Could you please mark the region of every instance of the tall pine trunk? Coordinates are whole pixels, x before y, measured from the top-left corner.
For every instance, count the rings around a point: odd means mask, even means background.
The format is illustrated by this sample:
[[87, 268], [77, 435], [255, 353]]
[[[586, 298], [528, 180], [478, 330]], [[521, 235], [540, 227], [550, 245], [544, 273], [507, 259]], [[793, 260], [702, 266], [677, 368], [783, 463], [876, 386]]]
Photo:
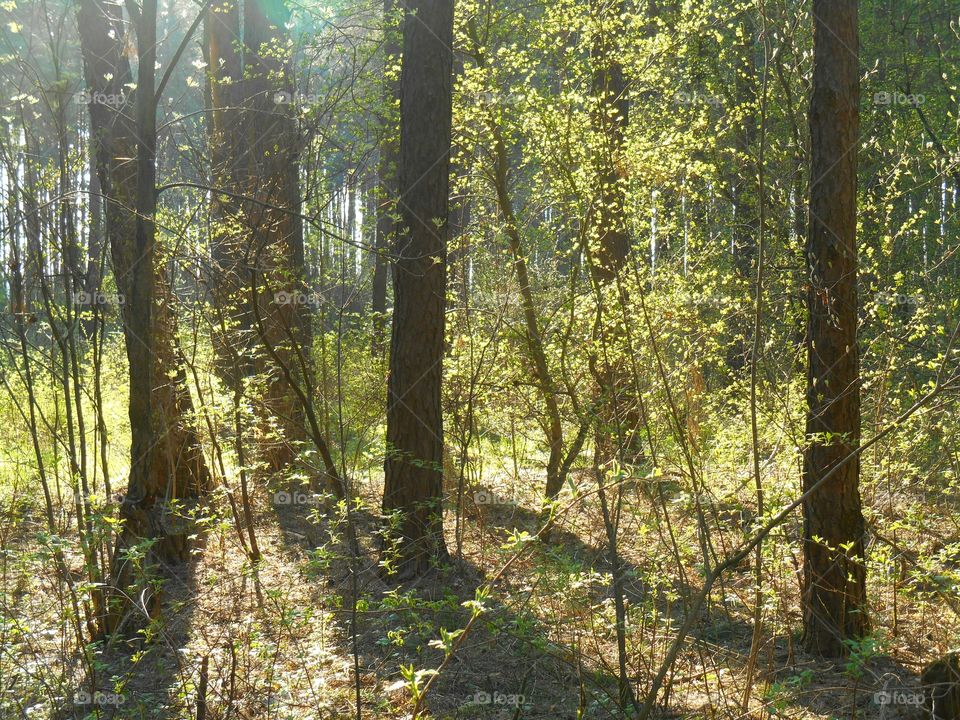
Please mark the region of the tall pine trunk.
[[444, 342], [450, 148], [452, 116], [452, 53], [453, 0], [416, 0], [408, 5], [403, 30], [403, 56], [400, 103], [401, 117], [399, 179], [401, 224], [396, 233], [394, 276], [394, 307], [387, 406], [387, 446], [383, 511], [400, 514], [399, 543], [401, 575], [418, 575], [428, 569], [432, 561], [446, 557], [442, 517], [443, 468], [443, 427], [441, 405], [441, 385]]
[[[815, 0], [814, 67], [809, 122], [811, 136], [810, 217], [807, 240], [807, 260], [809, 269], [807, 355], [808, 446], [804, 456], [803, 485], [805, 492], [858, 447], [860, 440], [860, 386], [857, 335], [857, 280], [856, 213], [859, 80], [857, 14], [857, 0]], [[804, 573], [802, 593], [805, 647], [829, 657], [846, 653], [845, 641], [863, 636], [868, 630], [863, 537], [864, 528], [859, 491], [859, 459], [854, 456], [804, 503]]]

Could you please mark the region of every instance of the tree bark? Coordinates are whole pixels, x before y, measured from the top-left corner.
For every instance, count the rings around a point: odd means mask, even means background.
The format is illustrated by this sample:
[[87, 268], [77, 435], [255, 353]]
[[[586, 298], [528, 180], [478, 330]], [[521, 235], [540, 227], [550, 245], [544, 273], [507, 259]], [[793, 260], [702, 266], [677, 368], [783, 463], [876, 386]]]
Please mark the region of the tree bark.
[[592, 217], [595, 239], [590, 250], [592, 277], [597, 284], [606, 285], [614, 282], [629, 258], [630, 244], [625, 215], [625, 195], [622, 150], [624, 135], [629, 116], [629, 104], [623, 68], [616, 56], [619, 34], [618, 19], [627, 9], [621, 2], [610, 12], [599, 6], [593, 8], [598, 26], [591, 47], [592, 74], [591, 88], [594, 104], [592, 119], [593, 130], [599, 135], [601, 147], [596, 159], [598, 180], [598, 204]]
[[[815, 0], [814, 67], [809, 119], [811, 148], [810, 219], [807, 240], [807, 258], [810, 282], [807, 294], [808, 315], [807, 448], [804, 458], [803, 487], [806, 491], [860, 445], [860, 386], [857, 335], [857, 278], [856, 213], [859, 80], [858, 59], [857, 0]], [[811, 651], [831, 657], [846, 654], [846, 641], [862, 637], [868, 630], [863, 537], [864, 528], [859, 491], [859, 459], [853, 458], [803, 504], [804, 528], [804, 572], [802, 594], [805, 646]]]
[[[590, 358], [590, 369], [602, 399], [598, 404], [595, 440], [595, 465], [602, 468], [616, 457], [622, 462], [637, 463], [642, 455], [638, 434], [640, 422], [635, 387], [619, 356], [625, 335], [623, 321], [619, 312], [605, 306], [612, 292], [613, 304], [620, 309], [626, 308], [627, 294], [619, 278], [629, 262], [631, 246], [626, 217], [626, 172], [623, 162], [624, 136], [629, 119], [628, 88], [622, 64], [617, 57], [618, 41], [622, 34], [621, 20], [627, 8], [621, 3], [610, 8], [599, 6], [593, 8], [598, 25], [591, 49], [593, 69], [591, 88], [593, 99], [592, 127], [599, 139], [600, 146], [596, 158], [598, 203], [591, 217], [591, 228], [586, 255], [598, 304], [593, 331], [594, 350]], [[650, 2], [647, 13], [653, 15], [655, 8]]]
[[249, 245], [239, 196], [249, 162], [249, 155], [241, 150], [244, 114], [242, 108], [244, 102], [243, 63], [239, 39], [241, 35], [240, 6], [238, 0], [216, 0], [207, 10], [204, 26], [205, 35], [204, 52], [209, 71], [208, 79], [210, 170], [212, 184], [235, 194], [211, 193], [210, 251], [212, 262], [211, 299], [219, 313], [223, 313], [223, 328], [213, 334], [218, 373], [232, 388], [254, 372], [253, 353], [253, 316], [248, 304], [243, 259]]
[[[758, 224], [756, 192], [753, 187], [757, 171], [753, 156], [757, 127], [757, 119], [754, 107], [756, 102], [755, 79], [757, 72], [753, 54], [753, 40], [755, 25], [750, 10], [746, 10], [739, 26], [741, 38], [736, 44], [735, 89], [735, 100], [741, 116], [736, 134], [729, 186], [733, 209], [732, 248], [733, 267], [737, 278], [745, 284], [755, 280]], [[746, 367], [750, 346], [748, 331], [735, 313], [729, 317], [727, 324], [730, 337], [726, 355], [727, 366], [735, 377]]]
[[401, 119], [399, 177], [401, 226], [397, 232], [394, 269], [394, 305], [387, 407], [387, 445], [383, 512], [400, 514], [399, 541], [401, 575], [419, 575], [447, 555], [442, 523], [443, 463], [443, 427], [441, 405], [441, 388], [444, 341], [450, 150], [452, 115], [452, 53], [453, 0], [416, 0], [408, 5], [403, 28], [403, 61], [401, 77]]
[[234, 325], [218, 342], [232, 345], [221, 355], [250, 360], [241, 367], [228, 368], [227, 376], [234, 384], [252, 372], [264, 373], [267, 380], [260, 413], [264, 426], [276, 421], [284, 436], [264, 447], [265, 456], [274, 470], [288, 465], [296, 455], [292, 442], [306, 439], [303, 407], [290, 382], [303, 382], [303, 367], [311, 340], [309, 297], [305, 294], [303, 225], [300, 213], [299, 168], [299, 141], [292, 111], [294, 98], [285, 25], [291, 15], [283, 0], [243, 0], [242, 13], [239, 0], [219, 0], [209, 7], [206, 20], [207, 54], [211, 70], [210, 94], [213, 120], [211, 157], [214, 180], [228, 195], [214, 193], [212, 251], [219, 273], [213, 280], [215, 300]]
[[[171, 293], [163, 274], [164, 264], [156, 261], [154, 214], [156, 209], [155, 116], [154, 80], [156, 53], [156, 2], [145, 2], [138, 21], [139, 68], [136, 91], [127, 99], [132, 73], [125, 52], [120, 6], [103, 0], [79, 0], [78, 19], [86, 82], [91, 98], [89, 108], [98, 179], [103, 193], [105, 228], [121, 303], [126, 347], [130, 371], [131, 470], [121, 513], [124, 524], [118, 543], [121, 548], [146, 537], [160, 539], [154, 551], [168, 563], [187, 559], [189, 529], [172, 508], [172, 501], [187, 501], [200, 497], [209, 489], [210, 479], [198, 435], [190, 417], [193, 411], [178, 341]], [[127, 577], [120, 552], [115, 555], [121, 566], [114, 569], [114, 581], [121, 587]]]
[[401, 49], [397, 41], [397, 29], [394, 22], [396, 8], [394, 0], [384, 0], [383, 20], [384, 28], [384, 115], [381, 121], [381, 137], [379, 147], [378, 174], [378, 205], [371, 308], [373, 327], [372, 353], [376, 356], [382, 356], [384, 349], [384, 338], [386, 326], [386, 307], [389, 264], [388, 251], [391, 245], [395, 228], [394, 215], [396, 210], [398, 149], [394, 129], [394, 108], [399, 100], [399, 84], [393, 77], [391, 68], [400, 57]]
[[[309, 352], [310, 338], [309, 329], [310, 303], [298, 301], [305, 289], [303, 226], [300, 212], [299, 165], [299, 142], [293, 114], [293, 91], [286, 28], [290, 13], [283, 0], [246, 0], [244, 19], [245, 72], [247, 87], [248, 116], [246, 141], [251, 163], [247, 187], [249, 195], [258, 202], [249, 203], [246, 215], [253, 234], [253, 272], [264, 278], [268, 291], [250, 302], [258, 302], [263, 321], [257, 325], [259, 340], [275, 348], [279, 361], [301, 378], [297, 346]], [[262, 362], [256, 370], [269, 374], [265, 409], [278, 420], [286, 436], [270, 453], [271, 463], [278, 469], [290, 463], [296, 455], [292, 445], [284, 440], [302, 441], [306, 439], [303, 412], [286, 375], [276, 367], [277, 362]], [[283, 291], [299, 299], [293, 303], [276, 300]], [[291, 103], [278, 102], [278, 92], [290, 96]]]

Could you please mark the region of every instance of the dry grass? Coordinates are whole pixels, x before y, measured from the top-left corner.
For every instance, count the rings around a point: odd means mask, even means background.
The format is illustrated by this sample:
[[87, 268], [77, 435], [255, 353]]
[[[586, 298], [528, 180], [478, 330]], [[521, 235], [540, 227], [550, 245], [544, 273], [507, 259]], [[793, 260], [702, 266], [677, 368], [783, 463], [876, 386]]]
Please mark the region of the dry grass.
[[[455, 564], [415, 584], [396, 587], [381, 579], [375, 540], [376, 516], [363, 508], [353, 513], [361, 543], [359, 557], [351, 558], [339, 523], [305, 505], [272, 505], [265, 489], [257, 498], [256, 529], [264, 561], [253, 571], [227, 522], [209, 528], [190, 565], [166, 569], [162, 612], [150, 622], [130, 621], [140, 631], [97, 651], [97, 677], [84, 676], [66, 618], [69, 612], [48, 558], [36, 550], [37, 517], [8, 510], [3, 583], [5, 717], [82, 717], [96, 708], [104, 718], [195, 718], [202, 658], [208, 658], [207, 718], [355, 718], [358, 687], [365, 718], [408, 718], [412, 705], [399, 668], [409, 663], [421, 670], [440, 666], [442, 651], [430, 645], [441, 629], [463, 628], [470, 616], [461, 603], [472, 599], [514, 552], [502, 548], [514, 529], [536, 534], [542, 521], [533, 492], [512, 504], [478, 505], [468, 492], [463, 513], [463, 542]], [[951, 610], [919, 580], [897, 575], [897, 593], [882, 567], [904, 561], [876, 539], [870, 544], [873, 623], [885, 641], [860, 663], [828, 662], [804, 654], [795, 641], [799, 623], [796, 530], [788, 525], [766, 543], [764, 632], [749, 704], [742, 708], [752, 628], [753, 574], [747, 564], [723, 578], [671, 672], [660, 716], [696, 718], [908, 718], [916, 709], [906, 705], [879, 706], [874, 694], [888, 688], [915, 689], [920, 665], [948, 649], [958, 624]], [[565, 494], [555, 525], [540, 541], [529, 545], [492, 590], [485, 613], [430, 692], [426, 706], [433, 718], [530, 718], [627, 717], [616, 705], [616, 646], [606, 537], [588, 473], [579, 473], [577, 498]], [[672, 643], [687, 597], [700, 583], [694, 514], [679, 495], [660, 506], [634, 486], [625, 486], [627, 505], [620, 531], [629, 612], [628, 655], [635, 688], [641, 695]], [[719, 557], [737, 544], [746, 529], [735, 521], [750, 517], [721, 504], [709, 510], [717, 520], [711, 539]], [[949, 523], [929, 513], [929, 521], [944, 537], [925, 541], [900, 528], [897, 543], [922, 551], [930, 544], [949, 545]], [[74, 705], [73, 692], [92, 689], [123, 694], [123, 705]], [[491, 484], [486, 490], [503, 496], [531, 482]], [[447, 516], [448, 544], [455, 550], [453, 512]], [[375, 507], [377, 487], [367, 487], [366, 507]], [[879, 511], [871, 515], [881, 527], [887, 522]], [[357, 601], [355, 638], [352, 629], [354, 597]], [[665, 506], [670, 512], [669, 530], [661, 514]], [[79, 572], [80, 558], [73, 554], [69, 560]]]

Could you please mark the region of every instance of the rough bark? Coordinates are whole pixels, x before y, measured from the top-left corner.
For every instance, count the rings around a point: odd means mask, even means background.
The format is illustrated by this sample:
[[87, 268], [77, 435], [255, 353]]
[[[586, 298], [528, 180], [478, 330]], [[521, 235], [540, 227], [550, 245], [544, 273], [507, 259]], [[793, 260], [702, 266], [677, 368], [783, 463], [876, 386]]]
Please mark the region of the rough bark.
[[216, 0], [208, 9], [204, 24], [205, 35], [204, 52], [209, 69], [208, 82], [208, 101], [210, 105], [209, 141], [211, 178], [214, 185], [233, 194], [212, 193], [211, 200], [210, 248], [212, 264], [210, 283], [212, 301], [223, 315], [223, 327], [213, 334], [217, 354], [218, 374], [234, 387], [254, 371], [253, 356], [253, 319], [245, 290], [246, 276], [243, 260], [248, 244], [238, 195], [249, 163], [249, 154], [239, 151], [242, 142], [244, 82], [240, 41], [240, 6], [237, 0]]
[[[258, 338], [276, 349], [278, 362], [266, 362], [256, 369], [270, 374], [266, 395], [267, 411], [279, 420], [287, 439], [305, 440], [303, 413], [286, 375], [275, 366], [280, 362], [300, 377], [296, 346], [309, 349], [309, 303], [276, 301], [275, 294], [284, 291], [298, 295], [304, 291], [303, 273], [304, 263], [303, 225], [300, 213], [299, 170], [299, 143], [291, 103], [277, 103], [277, 93], [286, 93], [292, 98], [293, 90], [285, 26], [290, 14], [283, 0], [246, 0], [244, 22], [245, 70], [249, 103], [246, 141], [251, 163], [247, 193], [257, 201], [249, 204], [245, 213], [253, 233], [253, 272], [264, 278], [268, 291], [257, 297], [263, 320], [258, 325]], [[280, 442], [270, 455], [275, 468], [280, 468], [293, 460], [294, 452], [290, 443]]]
[[[811, 152], [810, 218], [807, 240], [807, 258], [810, 282], [807, 294], [808, 316], [807, 353], [808, 446], [804, 456], [803, 485], [805, 492], [860, 444], [860, 387], [857, 336], [857, 277], [856, 210], [859, 79], [856, 0], [815, 0], [814, 69], [809, 119]], [[804, 503], [804, 573], [802, 593], [805, 647], [829, 657], [846, 653], [844, 641], [861, 637], [868, 631], [863, 540], [864, 525], [859, 492], [859, 459], [853, 458]]]
[[244, 0], [241, 12], [239, 0], [219, 0], [209, 7], [206, 22], [206, 50], [211, 69], [210, 96], [212, 105], [211, 162], [215, 184], [228, 192], [215, 197], [212, 213], [216, 220], [210, 241], [218, 275], [212, 280], [214, 298], [233, 324], [218, 342], [232, 345], [222, 356], [227, 364], [236, 366], [236, 357], [246, 361], [242, 367], [231, 367], [226, 375], [233, 383], [252, 372], [263, 373], [267, 379], [260, 412], [265, 425], [276, 421], [282, 436], [262, 448], [272, 468], [279, 469], [291, 462], [296, 452], [291, 442], [306, 439], [302, 404], [290, 383], [303, 381], [303, 360], [309, 356], [309, 298], [305, 295], [303, 226], [300, 211], [299, 172], [299, 142], [293, 111], [294, 98], [285, 26], [290, 14], [283, 0]]
[[447, 554], [443, 533], [442, 512], [443, 472], [443, 427], [441, 407], [441, 387], [444, 340], [450, 149], [452, 114], [452, 54], [453, 0], [418, 0], [409, 4], [403, 26], [403, 61], [401, 77], [401, 122], [399, 176], [401, 226], [396, 233], [394, 273], [394, 306], [387, 408], [387, 451], [385, 463], [384, 513], [400, 513], [399, 542], [401, 574], [420, 574]]
[[[591, 218], [591, 231], [587, 251], [591, 276], [598, 302], [593, 332], [594, 351], [591, 355], [590, 369], [602, 397], [597, 406], [595, 464], [601, 468], [616, 457], [621, 461], [636, 462], [642, 456], [638, 435], [640, 421], [635, 395], [636, 389], [618, 356], [624, 341], [623, 325], [618, 309], [626, 307], [627, 294], [619, 278], [628, 264], [631, 248], [626, 215], [626, 175], [622, 157], [625, 131], [629, 120], [628, 88], [622, 65], [616, 55], [622, 31], [618, 21], [626, 11], [625, 5], [621, 3], [610, 8], [595, 7], [597, 27], [591, 48], [592, 74], [591, 91], [593, 99], [592, 127], [600, 142], [595, 161], [597, 172], [597, 203]], [[609, 300], [617, 309], [606, 307]]]
[[[125, 48], [120, 7], [105, 0], [79, 0], [78, 19], [86, 82], [92, 99], [89, 108], [98, 179], [104, 196], [104, 219], [116, 283], [121, 295], [125, 342], [130, 371], [131, 470], [121, 513], [125, 525], [118, 542], [121, 548], [143, 538], [158, 538], [157, 556], [169, 562], [187, 559], [189, 527], [172, 510], [172, 501], [190, 502], [208, 490], [210, 481], [198, 434], [192, 424], [192, 401], [187, 388], [170, 290], [163, 275], [164, 264], [156, 261], [154, 217], [156, 198], [154, 67], [156, 36], [154, 3], [145, 3], [138, 29], [139, 60], [138, 90], [127, 98], [132, 75]], [[114, 568], [114, 578], [121, 586], [127, 575], [123, 567]]]
[[592, 220], [595, 236], [590, 248], [592, 275], [596, 283], [604, 285], [614, 282], [628, 260], [630, 249], [630, 242], [625, 215], [625, 171], [622, 164], [622, 147], [629, 116], [627, 88], [622, 65], [616, 57], [618, 34], [615, 27], [617, 15], [625, 13], [626, 7], [621, 3], [615, 7], [616, 13], [605, 12], [600, 6], [594, 8], [598, 25], [591, 47], [591, 59], [593, 67], [591, 86], [594, 104], [592, 125], [599, 138], [600, 148], [596, 158], [598, 182], [597, 203]]

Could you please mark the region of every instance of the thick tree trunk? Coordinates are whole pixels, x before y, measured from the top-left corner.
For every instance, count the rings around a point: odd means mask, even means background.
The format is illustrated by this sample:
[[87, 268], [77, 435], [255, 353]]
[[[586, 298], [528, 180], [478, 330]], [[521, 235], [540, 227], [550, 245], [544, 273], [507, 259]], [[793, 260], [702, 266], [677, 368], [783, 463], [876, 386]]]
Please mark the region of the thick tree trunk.
[[626, 216], [626, 176], [623, 166], [623, 141], [629, 117], [628, 89], [622, 65], [616, 55], [622, 31], [620, 22], [627, 8], [622, 3], [611, 8], [595, 7], [597, 30], [591, 48], [593, 70], [591, 88], [594, 105], [592, 125], [601, 142], [596, 159], [598, 189], [596, 195], [598, 203], [591, 219], [591, 232], [587, 250], [592, 281], [599, 303], [593, 330], [594, 351], [590, 360], [591, 371], [603, 400], [597, 404], [597, 423], [595, 437], [595, 464], [601, 468], [615, 458], [627, 462], [637, 462], [642, 455], [638, 433], [640, 421], [636, 393], [622, 356], [624, 336], [621, 309], [626, 307], [626, 292], [620, 279], [629, 259], [631, 248]]
[[623, 68], [616, 55], [620, 29], [618, 18], [627, 10], [622, 3], [609, 12], [600, 7], [595, 7], [597, 27], [591, 48], [592, 74], [591, 89], [594, 105], [592, 116], [593, 129], [599, 135], [601, 147], [596, 159], [598, 182], [598, 202], [592, 219], [593, 241], [590, 248], [590, 266], [593, 280], [602, 286], [613, 283], [626, 264], [631, 250], [625, 215], [625, 172], [623, 167], [622, 146], [629, 115], [629, 104]]
[[[297, 345], [309, 355], [310, 338], [309, 331], [310, 302], [299, 302], [305, 290], [303, 228], [300, 212], [299, 167], [299, 142], [292, 112], [293, 103], [283, 103], [278, 93], [294, 98], [285, 26], [291, 14], [282, 0], [245, 0], [244, 33], [247, 114], [245, 148], [251, 158], [246, 194], [256, 202], [249, 202], [245, 214], [253, 235], [252, 272], [261, 277], [251, 279], [263, 289], [261, 293], [251, 293], [251, 301], [259, 305], [257, 332], [258, 340], [275, 348], [276, 356], [258, 366], [257, 370], [269, 375], [265, 401], [266, 411], [278, 420], [285, 436], [270, 452], [271, 463], [278, 469], [290, 463], [295, 455], [294, 447], [285, 440], [300, 441], [306, 439], [303, 411], [286, 374], [277, 365], [285, 365], [301, 383], [304, 379], [298, 359]], [[278, 300], [285, 291], [293, 302]]]
[[[192, 405], [176, 335], [177, 329], [170, 290], [163, 275], [163, 264], [155, 261], [155, 109], [153, 82], [155, 57], [155, 3], [144, 3], [138, 30], [140, 56], [137, 92], [127, 99], [132, 74], [126, 57], [119, 6], [102, 0], [80, 0], [78, 18], [87, 87], [92, 98], [89, 107], [98, 178], [105, 198], [105, 230], [110, 247], [115, 279], [121, 296], [125, 340], [130, 370], [131, 471], [122, 510], [124, 526], [119, 542], [122, 547], [144, 538], [159, 538], [156, 553], [167, 562], [187, 559], [189, 528], [172, 510], [172, 501], [196, 499], [209, 489], [210, 480], [197, 432], [191, 424]], [[122, 566], [113, 569], [115, 582], [124, 585], [127, 571]]]
[[[811, 148], [810, 220], [806, 244], [810, 282], [807, 299], [808, 311], [807, 449], [804, 456], [803, 489], [807, 490], [860, 444], [860, 386], [857, 335], [857, 279], [856, 212], [859, 79], [856, 0], [815, 0], [814, 73], [809, 117]], [[868, 630], [863, 537], [864, 528], [859, 491], [859, 460], [853, 458], [804, 503], [804, 574], [802, 594], [804, 621], [804, 643], [809, 650], [833, 657], [847, 652], [843, 641], [863, 636]]]
[[222, 313], [222, 324], [215, 322], [214, 343], [217, 354], [218, 373], [231, 387], [235, 387], [254, 371], [253, 352], [253, 318], [246, 289], [248, 281], [244, 260], [249, 244], [239, 196], [249, 163], [250, 155], [242, 151], [244, 85], [241, 47], [238, 39], [241, 35], [240, 8], [238, 0], [216, 0], [207, 10], [204, 26], [205, 34], [204, 52], [209, 71], [208, 80], [210, 169], [212, 184], [234, 194], [211, 194], [210, 248], [212, 263], [212, 276], [209, 282], [211, 297], [218, 313]]
[[442, 517], [443, 467], [443, 427], [441, 405], [441, 386], [444, 340], [450, 148], [452, 115], [452, 52], [453, 0], [415, 0], [408, 7], [403, 29], [403, 62], [401, 80], [401, 130], [399, 176], [401, 226], [397, 232], [394, 283], [395, 308], [393, 316], [387, 410], [387, 446], [383, 511], [400, 514], [399, 540], [402, 575], [421, 573], [446, 556]]
[[231, 347], [221, 347], [221, 362], [231, 366], [225, 376], [234, 383], [251, 372], [262, 372], [267, 377], [260, 416], [266, 425], [276, 422], [283, 435], [263, 449], [273, 469], [285, 467], [296, 456], [292, 442], [305, 440], [304, 409], [291, 383], [304, 382], [302, 362], [310, 355], [309, 299], [305, 292], [303, 227], [300, 212], [299, 173], [299, 142], [292, 110], [294, 99], [285, 26], [290, 14], [283, 0], [243, 0], [243, 23], [239, 0], [217, 0], [208, 10], [206, 21], [206, 51], [211, 70], [210, 95], [213, 119], [211, 160], [214, 181], [230, 194], [214, 196], [212, 252], [219, 274], [212, 282], [215, 300], [234, 325], [217, 342]]

